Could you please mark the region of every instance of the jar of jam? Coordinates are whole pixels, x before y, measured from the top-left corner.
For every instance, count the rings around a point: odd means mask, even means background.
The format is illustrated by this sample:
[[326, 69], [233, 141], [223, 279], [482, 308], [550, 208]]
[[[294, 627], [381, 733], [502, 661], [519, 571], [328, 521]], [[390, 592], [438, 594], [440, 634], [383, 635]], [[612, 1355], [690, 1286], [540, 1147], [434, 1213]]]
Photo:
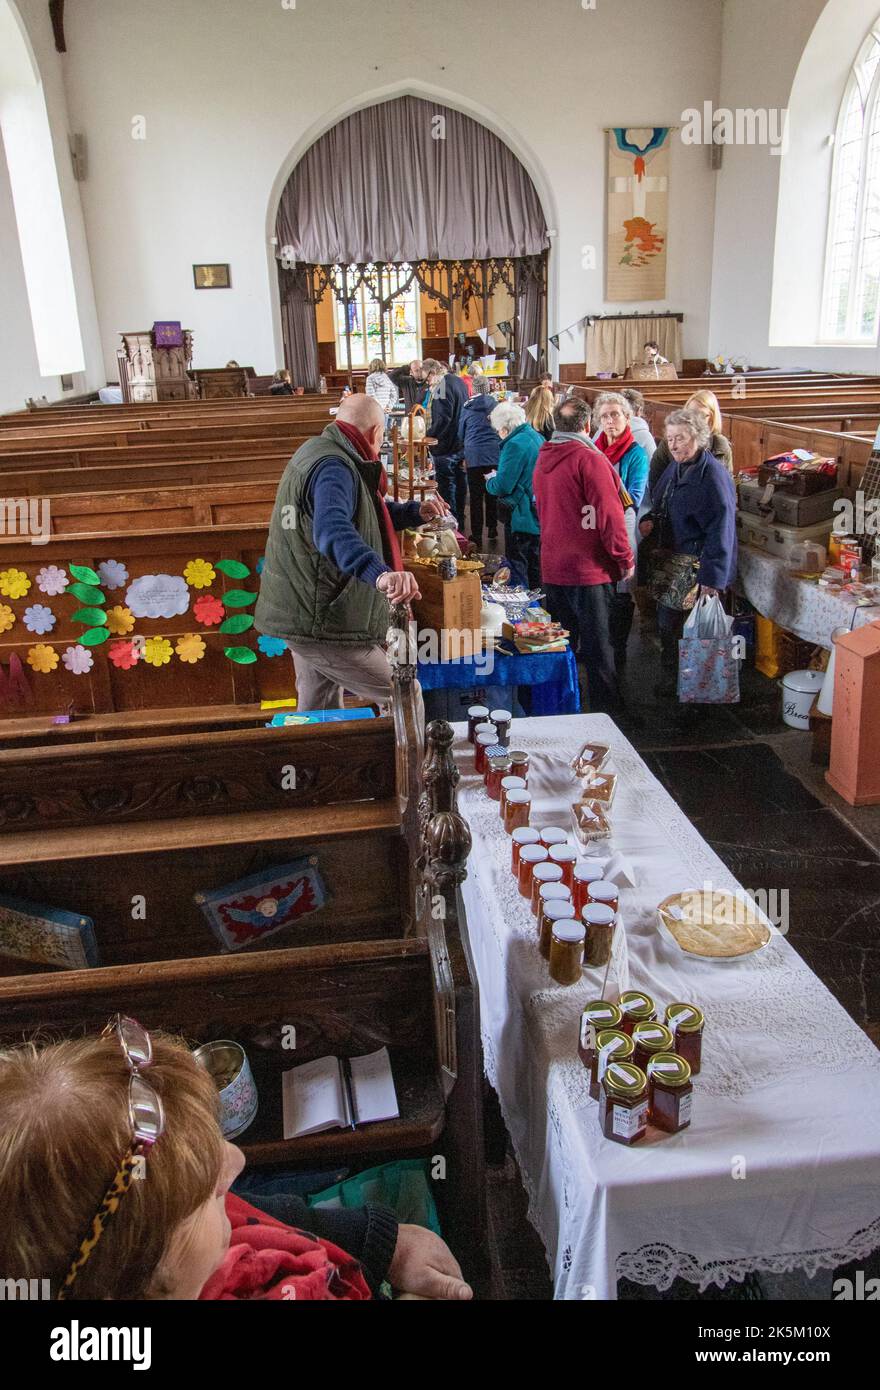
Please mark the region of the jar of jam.
[[596, 879], [589, 884], [587, 892], [587, 903], [601, 903], [610, 907], [615, 914], [619, 908], [619, 890], [613, 882], [602, 879]]
[[512, 716], [511, 712], [503, 709], [495, 709], [490, 712], [489, 718], [497, 732], [498, 742], [506, 747], [509, 745]]
[[[504, 828], [507, 833], [511, 833], [516, 828], [528, 825], [530, 817], [531, 803], [531, 795], [528, 790], [515, 788], [504, 792]], [[536, 842], [540, 839], [536, 831]]]
[[539, 939], [539, 949], [541, 956], [549, 962], [553, 929], [558, 922], [565, 920], [574, 921], [573, 912], [573, 907], [570, 900], [560, 899], [552, 899], [542, 904]]
[[588, 859], [579, 859], [574, 863], [573, 874], [573, 897], [579, 916], [588, 900], [588, 888], [591, 883], [602, 879], [603, 869], [597, 866]]
[[538, 909], [537, 913], [538, 923], [540, 929], [541, 916], [544, 905], [552, 901], [563, 901], [572, 907], [572, 915], [576, 916], [572, 904], [570, 890], [560, 881], [550, 881], [542, 882], [538, 890]]
[[487, 756], [486, 790], [490, 798], [500, 802], [501, 792], [501, 779], [509, 774], [510, 761], [506, 754], [500, 755], [494, 755], [490, 752]]
[[488, 787], [489, 776], [491, 767], [493, 761], [497, 761], [506, 756], [506, 750], [499, 744], [490, 745], [486, 748], [484, 772], [483, 771], [484, 784]]
[[522, 776], [527, 782], [528, 780], [530, 762], [528, 753], [523, 750], [509, 750], [512, 764], [512, 772], [516, 775]]
[[537, 917], [539, 906], [539, 889], [546, 884], [562, 882], [562, 870], [550, 861], [546, 861], [535, 865], [532, 875], [531, 910], [533, 915]]
[[666, 1009], [666, 1023], [673, 1035], [674, 1044], [671, 1050], [688, 1062], [692, 1075], [698, 1075], [701, 1067], [701, 1055], [704, 1020], [703, 1012], [695, 1005], [683, 1003], [670, 1003]]
[[612, 942], [616, 921], [616, 915], [610, 907], [601, 903], [588, 903], [579, 915], [585, 927], [586, 936], [584, 964], [591, 968], [607, 965], [611, 957]]
[[588, 1002], [582, 1012], [578, 1048], [580, 1058], [587, 1069], [591, 1068], [596, 1049], [597, 1032], [605, 1030], [617, 1030], [621, 1017], [620, 1011], [617, 1005], [604, 1000], [597, 1000]]
[[649, 1119], [655, 1127], [670, 1133], [675, 1133], [687, 1127], [691, 1121], [692, 1096], [691, 1069], [686, 1060], [679, 1055], [668, 1052], [655, 1054], [648, 1062], [649, 1102]]
[[656, 1020], [656, 1011], [653, 999], [645, 993], [638, 991], [628, 991], [621, 994], [618, 1001], [622, 1014], [621, 1030], [630, 1035], [635, 1023], [652, 1021]]
[[520, 850], [526, 844], [535, 844], [539, 842], [539, 833], [535, 828], [525, 825], [514, 829], [511, 834], [511, 870], [515, 878], [518, 877]]
[[475, 760], [474, 767], [475, 773], [485, 776], [487, 752], [489, 748], [497, 748], [494, 731], [490, 733], [476, 733], [474, 747]]
[[563, 880], [569, 888], [573, 890], [573, 869], [578, 856], [577, 850], [568, 843], [551, 845], [549, 852], [551, 860], [561, 866], [563, 870]]
[[584, 945], [584, 927], [573, 918], [556, 920], [552, 925], [550, 946], [549, 967], [550, 976], [557, 984], [565, 986], [576, 984], [581, 980]]
[[629, 1062], [623, 1062], [615, 1059], [608, 1064], [602, 1082], [598, 1115], [600, 1127], [606, 1139], [628, 1145], [635, 1143], [644, 1138], [647, 1131], [648, 1113], [648, 1083], [644, 1070]]
[[526, 790], [526, 784], [523, 778], [508, 773], [501, 778], [500, 785], [500, 804], [499, 809], [502, 820], [504, 819], [506, 808], [506, 794], [512, 790]]
[[536, 864], [547, 861], [548, 852], [545, 847], [539, 844], [530, 844], [523, 847], [520, 852], [518, 875], [518, 886], [520, 894], [527, 900], [531, 900], [532, 873]]
[[474, 742], [476, 729], [478, 725], [488, 722], [489, 711], [487, 707], [480, 705], [473, 705], [467, 709], [468, 730], [467, 735], [468, 740], [472, 745]]
[[595, 1049], [591, 1060], [590, 1073], [590, 1096], [594, 1099], [598, 1099], [605, 1070], [612, 1059], [622, 1062], [630, 1060], [633, 1052], [632, 1040], [618, 1028], [597, 1029]]
[[540, 832], [541, 842], [549, 849], [555, 845], [567, 843], [568, 839], [567, 833], [563, 828], [554, 826], [546, 826]]
[[631, 1035], [634, 1045], [633, 1062], [646, 1072], [648, 1062], [653, 1055], [672, 1051], [672, 1032], [663, 1024], [655, 1021], [634, 1024]]

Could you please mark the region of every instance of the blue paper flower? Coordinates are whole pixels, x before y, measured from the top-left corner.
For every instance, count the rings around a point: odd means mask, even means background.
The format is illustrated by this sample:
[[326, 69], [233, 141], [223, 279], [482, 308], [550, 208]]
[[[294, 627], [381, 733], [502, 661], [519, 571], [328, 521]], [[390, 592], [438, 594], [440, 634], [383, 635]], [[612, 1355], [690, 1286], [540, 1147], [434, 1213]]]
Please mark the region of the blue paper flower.
[[255, 568], [257, 575], [261, 575], [263, 571], [265, 562], [265, 557], [263, 556], [258, 559]]
[[112, 590], [123, 587], [128, 581], [129, 573], [125, 565], [115, 560], [110, 560], [99, 563], [98, 571], [103, 587]]
[[287, 649], [286, 643], [282, 640], [272, 636], [261, 634], [258, 638], [258, 647], [261, 652], [267, 656], [273, 657], [282, 655]]
[[50, 608], [44, 605], [37, 604], [29, 607], [24, 611], [23, 620], [26, 628], [31, 632], [39, 635], [43, 635], [49, 632], [55, 627], [56, 617]]

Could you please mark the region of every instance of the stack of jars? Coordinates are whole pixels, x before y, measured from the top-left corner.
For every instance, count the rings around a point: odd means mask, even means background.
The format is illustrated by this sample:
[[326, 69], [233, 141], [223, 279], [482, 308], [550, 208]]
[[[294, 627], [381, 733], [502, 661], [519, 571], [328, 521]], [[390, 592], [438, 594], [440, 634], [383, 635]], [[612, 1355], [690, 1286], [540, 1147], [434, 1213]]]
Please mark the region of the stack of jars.
[[701, 1010], [694, 1004], [672, 1003], [666, 1007], [665, 1022], [659, 1022], [653, 998], [639, 990], [621, 993], [618, 1003], [595, 999], [586, 1005], [581, 1016], [578, 1053], [589, 1074], [589, 1095], [599, 1101], [598, 1121], [606, 1138], [628, 1145], [645, 1138], [649, 1124], [662, 1131], [675, 1134], [691, 1124], [692, 1077], [700, 1072], [704, 1018]]

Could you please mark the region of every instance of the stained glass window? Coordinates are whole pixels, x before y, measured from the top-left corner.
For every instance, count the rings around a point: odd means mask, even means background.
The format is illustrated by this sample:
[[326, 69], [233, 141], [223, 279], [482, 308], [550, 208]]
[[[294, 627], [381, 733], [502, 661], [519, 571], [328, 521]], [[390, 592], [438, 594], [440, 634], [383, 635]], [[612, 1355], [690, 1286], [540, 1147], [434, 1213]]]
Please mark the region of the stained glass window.
[[[415, 280], [395, 294], [385, 314], [380, 313], [378, 273], [374, 268], [350, 294], [348, 304], [352, 368], [365, 370], [374, 358], [382, 358], [388, 367], [404, 365], [419, 356], [420, 347], [418, 286]], [[346, 336], [346, 305], [336, 301], [336, 343], [338, 368], [345, 369], [348, 362]], [[399, 286], [404, 286], [409, 278], [409, 266], [382, 267], [382, 295], [385, 299]], [[349, 284], [354, 284], [358, 279], [357, 267], [347, 267]], [[341, 284], [341, 267], [337, 267], [337, 281]]]

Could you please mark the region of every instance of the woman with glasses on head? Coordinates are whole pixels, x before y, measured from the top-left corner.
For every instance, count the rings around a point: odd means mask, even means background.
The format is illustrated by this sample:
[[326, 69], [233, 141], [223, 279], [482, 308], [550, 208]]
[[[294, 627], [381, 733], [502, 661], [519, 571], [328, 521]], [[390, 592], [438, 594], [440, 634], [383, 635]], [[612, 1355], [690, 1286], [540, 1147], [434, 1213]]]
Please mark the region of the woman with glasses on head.
[[213, 1081], [182, 1040], [148, 1032], [132, 1019], [116, 1018], [101, 1035], [38, 1046], [30, 1044], [0, 1053], [0, 1264], [5, 1279], [49, 1279], [53, 1298], [65, 1300], [195, 1299], [364, 1300], [386, 1279], [400, 1291], [431, 1298], [470, 1298], [470, 1291], [446, 1245], [430, 1231], [399, 1223], [384, 1207], [317, 1212], [295, 1197], [248, 1199], [229, 1190], [246, 1162], [240, 1149], [224, 1140], [218, 1121], [218, 1095]]

